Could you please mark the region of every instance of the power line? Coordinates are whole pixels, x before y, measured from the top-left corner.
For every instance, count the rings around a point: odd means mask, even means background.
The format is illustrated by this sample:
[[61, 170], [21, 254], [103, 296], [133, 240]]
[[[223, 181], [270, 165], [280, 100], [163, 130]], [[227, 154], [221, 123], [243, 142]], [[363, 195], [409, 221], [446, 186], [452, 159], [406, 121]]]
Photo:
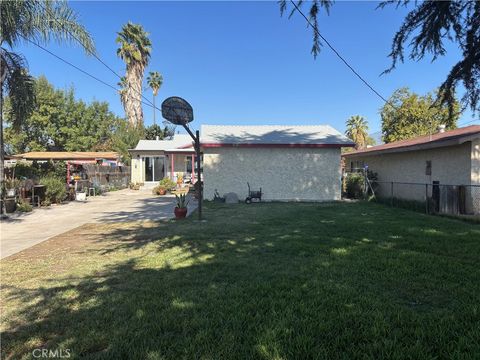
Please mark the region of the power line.
[[319, 31], [318, 29], [308, 18], [300, 9], [294, 1], [290, 0], [294, 7], [314, 30], [315, 32], [335, 54], [358, 78], [374, 93], [381, 99], [386, 103], [392, 106], [394, 106], [386, 99], [377, 91], [350, 65], [347, 61], [330, 43]]
[[[72, 67], [93, 79], [114, 90], [116, 92], [120, 91], [117, 88], [83, 69], [77, 66], [65, 59], [56, 54], [37, 43], [31, 40], [20, 34], [19, 34], [24, 40], [30, 43], [51, 55], [52, 56]], [[131, 97], [135, 100], [139, 101], [143, 104], [150, 107], [162, 111], [159, 108], [148, 103], [146, 103], [140, 99]]]
[[469, 121], [460, 123], [459, 126], [461, 126], [475, 122], [480, 122], [480, 119], [476, 119]]
[[[111, 72], [115, 75], [122, 81], [122, 76], [118, 74], [115, 70], [102, 60], [97, 54], [86, 48], [82, 42], [78, 37], [65, 27], [63, 23], [59, 20], [56, 17], [45, 5], [44, 9], [52, 18], [55, 21], [74, 39], [84, 48], [86, 52], [93, 56]], [[154, 104], [140, 92], [133, 88], [129, 82], [128, 87], [139, 95], [145, 100], [152, 106], [154, 106]]]

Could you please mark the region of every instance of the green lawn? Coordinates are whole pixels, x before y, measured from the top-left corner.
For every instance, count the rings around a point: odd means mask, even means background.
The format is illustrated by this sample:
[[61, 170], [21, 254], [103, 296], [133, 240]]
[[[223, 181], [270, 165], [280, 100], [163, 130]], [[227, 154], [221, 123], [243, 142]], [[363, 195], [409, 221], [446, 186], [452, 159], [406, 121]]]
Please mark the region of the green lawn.
[[182, 222], [117, 225], [89, 225], [2, 262], [2, 358], [30, 358], [34, 348], [69, 349], [73, 358], [112, 359], [354, 359], [478, 359], [480, 355], [480, 226], [473, 224], [368, 203], [302, 204], [275, 203], [231, 206], [208, 204], [205, 210], [206, 223], [198, 223], [193, 217]]

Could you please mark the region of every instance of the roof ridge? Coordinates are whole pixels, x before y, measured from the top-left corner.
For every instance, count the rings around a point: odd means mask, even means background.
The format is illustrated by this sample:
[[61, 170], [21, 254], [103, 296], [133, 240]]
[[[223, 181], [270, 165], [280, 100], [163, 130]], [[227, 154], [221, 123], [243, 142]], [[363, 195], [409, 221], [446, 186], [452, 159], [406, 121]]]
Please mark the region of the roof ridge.
[[226, 127], [299, 127], [320, 126], [327, 126], [331, 127], [331, 125], [327, 124], [315, 124], [309, 125], [305, 124], [293, 125], [292, 124], [288, 125], [284, 125], [276, 124], [278, 125], [273, 124], [249, 125], [231, 124], [233, 125], [222, 124], [218, 125], [212, 124], [203, 124], [200, 126], [205, 126]]
[[[480, 125], [470, 125], [467, 126], [449, 130], [444, 132], [438, 132], [431, 134], [422, 135], [418, 136], [408, 139], [400, 140], [369, 147], [365, 149], [355, 151], [348, 154], [348, 155], [368, 153], [377, 151], [381, 151], [414, 146], [419, 145], [444, 141], [447, 141], [452, 138], [460, 137], [465, 136], [469, 136], [474, 134], [478, 131], [480, 134]], [[476, 129], [473, 131], [468, 131], [472, 128]]]

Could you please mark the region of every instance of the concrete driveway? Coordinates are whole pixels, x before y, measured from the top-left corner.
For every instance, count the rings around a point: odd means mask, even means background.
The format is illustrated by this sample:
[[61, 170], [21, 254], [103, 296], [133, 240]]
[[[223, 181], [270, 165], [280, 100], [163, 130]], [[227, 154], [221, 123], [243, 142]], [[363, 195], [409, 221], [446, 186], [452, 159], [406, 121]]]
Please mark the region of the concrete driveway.
[[[32, 213], [13, 214], [10, 219], [1, 222], [1, 235], [0, 258], [4, 258], [44, 241], [52, 237], [73, 229], [86, 223], [102, 223], [157, 220], [173, 218], [173, 211], [175, 204], [175, 199], [174, 195], [160, 196], [153, 196], [150, 189], [136, 191], [127, 189], [108, 193], [102, 196], [92, 197], [86, 202], [72, 202], [62, 205], [53, 205], [47, 208], [35, 209]], [[195, 209], [196, 203], [191, 199], [189, 206], [189, 214]]]

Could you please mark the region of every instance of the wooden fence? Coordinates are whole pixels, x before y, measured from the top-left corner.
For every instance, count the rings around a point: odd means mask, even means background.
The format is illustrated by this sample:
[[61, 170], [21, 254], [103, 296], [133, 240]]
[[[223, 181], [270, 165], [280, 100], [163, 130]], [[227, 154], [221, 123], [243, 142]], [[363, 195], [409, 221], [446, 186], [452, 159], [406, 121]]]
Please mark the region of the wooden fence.
[[110, 187], [123, 188], [128, 187], [130, 180], [130, 172], [131, 170], [129, 166], [112, 166], [90, 165], [84, 165], [84, 169], [86, 170], [89, 180], [93, 185], [101, 187]]

